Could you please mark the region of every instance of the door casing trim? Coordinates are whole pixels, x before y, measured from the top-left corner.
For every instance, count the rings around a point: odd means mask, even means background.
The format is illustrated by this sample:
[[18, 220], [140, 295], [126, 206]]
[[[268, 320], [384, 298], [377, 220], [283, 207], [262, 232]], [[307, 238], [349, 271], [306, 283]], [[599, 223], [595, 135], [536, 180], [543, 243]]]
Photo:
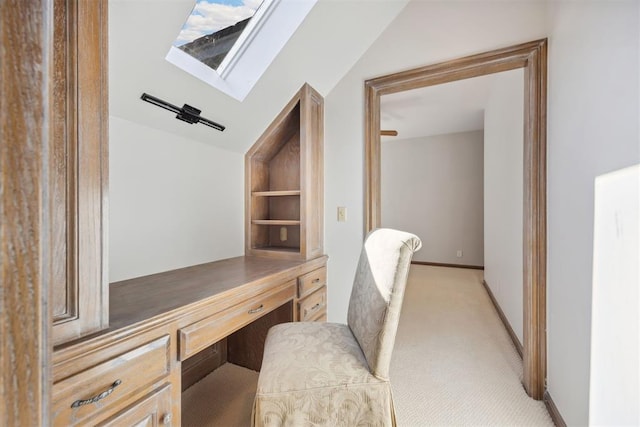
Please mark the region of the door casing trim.
[[547, 38], [530, 42], [370, 79], [365, 82], [365, 233], [381, 225], [381, 160], [380, 137], [380, 97], [384, 95], [496, 73], [520, 68], [524, 68], [524, 177], [523, 212], [523, 384], [529, 396], [540, 401], [545, 391], [546, 365], [546, 263], [547, 253], [546, 230], [546, 115], [547, 77]]

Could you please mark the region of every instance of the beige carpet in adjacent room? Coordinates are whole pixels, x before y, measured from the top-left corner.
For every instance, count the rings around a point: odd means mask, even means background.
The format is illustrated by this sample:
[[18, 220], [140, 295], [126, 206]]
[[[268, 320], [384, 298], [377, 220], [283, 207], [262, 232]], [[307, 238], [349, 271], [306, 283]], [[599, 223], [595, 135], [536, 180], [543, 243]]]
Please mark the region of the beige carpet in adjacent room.
[[[521, 386], [522, 364], [482, 284], [482, 271], [474, 270], [414, 265], [411, 270], [403, 307], [391, 369], [391, 378], [399, 427], [482, 425], [500, 426], [525, 425], [549, 426], [553, 425], [543, 403], [529, 399]], [[230, 364], [226, 364], [183, 393], [183, 427], [225, 426], [248, 426], [258, 376], [256, 372]]]

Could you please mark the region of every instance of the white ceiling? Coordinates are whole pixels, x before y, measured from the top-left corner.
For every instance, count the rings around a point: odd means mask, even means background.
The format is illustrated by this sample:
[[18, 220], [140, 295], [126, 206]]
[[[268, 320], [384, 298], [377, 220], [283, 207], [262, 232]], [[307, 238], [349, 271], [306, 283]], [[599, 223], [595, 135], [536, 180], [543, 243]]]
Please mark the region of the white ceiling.
[[381, 129], [398, 131], [398, 137], [384, 137], [384, 140], [416, 138], [426, 136], [479, 130], [484, 128], [484, 112], [486, 104], [492, 85], [497, 84], [504, 74], [522, 72], [522, 70], [514, 70], [506, 72], [479, 77], [382, 96], [381, 101]]
[[[298, 89], [307, 81], [325, 97], [405, 6], [408, 0], [366, 1], [347, 1], [319, 0], [304, 21], [243, 102], [237, 101], [191, 76], [168, 62], [164, 58], [194, 5], [194, 0], [109, 0], [109, 80], [110, 114], [143, 125], [237, 152], [244, 152], [252, 145]], [[143, 91], [178, 106], [186, 103], [202, 110], [201, 116], [225, 125], [227, 130], [220, 132], [199, 124], [191, 125], [175, 119], [173, 114], [140, 100]]]

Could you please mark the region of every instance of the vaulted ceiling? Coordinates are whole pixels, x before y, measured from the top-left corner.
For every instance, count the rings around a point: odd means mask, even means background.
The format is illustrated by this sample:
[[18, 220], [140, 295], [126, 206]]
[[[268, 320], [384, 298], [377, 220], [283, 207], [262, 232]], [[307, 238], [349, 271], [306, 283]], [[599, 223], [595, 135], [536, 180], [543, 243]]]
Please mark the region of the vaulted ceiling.
[[[304, 21], [242, 103], [207, 85], [169, 63], [164, 58], [194, 5], [194, 0], [109, 0], [109, 74], [110, 114], [143, 125], [237, 152], [244, 152], [250, 147], [303, 83], [308, 82], [323, 95], [327, 95], [403, 8], [408, 0], [371, 1], [367, 2], [351, 1], [319, 0]], [[202, 116], [225, 125], [227, 129], [223, 133], [201, 125], [190, 125], [175, 119], [173, 114], [144, 102], [139, 99], [143, 91], [179, 106], [186, 103], [202, 110]]]

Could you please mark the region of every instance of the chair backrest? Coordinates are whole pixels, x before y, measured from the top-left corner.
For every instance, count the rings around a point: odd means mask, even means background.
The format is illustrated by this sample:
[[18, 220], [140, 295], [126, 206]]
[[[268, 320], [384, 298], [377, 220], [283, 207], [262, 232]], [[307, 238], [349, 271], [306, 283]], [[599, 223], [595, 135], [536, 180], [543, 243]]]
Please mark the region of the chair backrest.
[[375, 229], [367, 235], [360, 257], [350, 299], [348, 313], [348, 325], [363, 351], [372, 374], [381, 379], [388, 379], [391, 356], [394, 345], [407, 278], [413, 253], [421, 248], [421, 240], [413, 234], [390, 229]]

